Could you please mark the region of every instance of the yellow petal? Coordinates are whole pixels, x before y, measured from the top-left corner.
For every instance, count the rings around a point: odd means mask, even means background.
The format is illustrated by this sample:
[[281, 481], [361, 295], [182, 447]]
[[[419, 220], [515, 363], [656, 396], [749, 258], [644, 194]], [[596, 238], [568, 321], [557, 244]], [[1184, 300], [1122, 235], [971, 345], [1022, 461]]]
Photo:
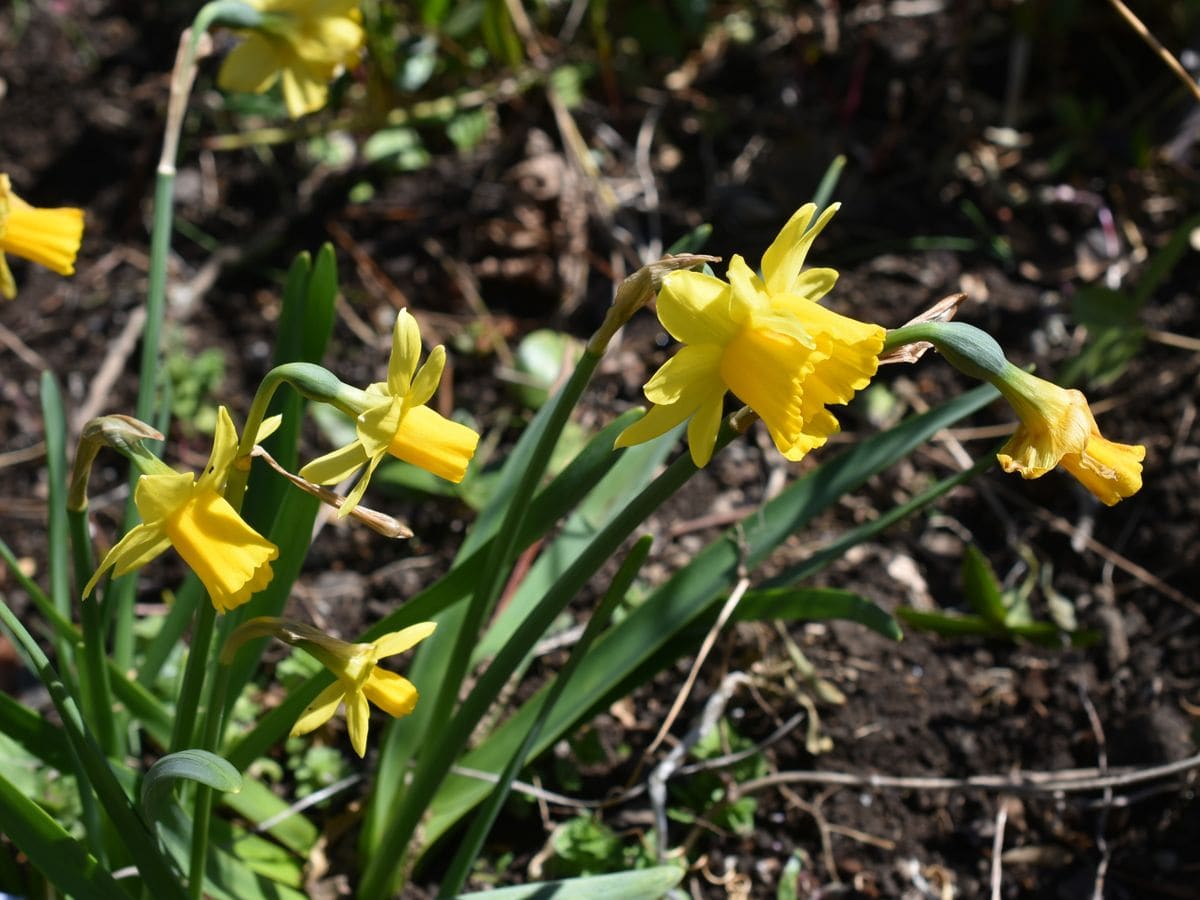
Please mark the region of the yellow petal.
[[712, 276], [688, 270], [670, 272], [664, 277], [656, 305], [658, 316], [665, 329], [678, 341], [686, 344], [723, 343], [735, 334], [738, 326], [730, 318], [730, 288], [728, 284]]
[[400, 459], [418, 466], [440, 477], [455, 483], [462, 481], [478, 444], [479, 435], [469, 427], [445, 418], [427, 406], [418, 406], [406, 412], [388, 447], [388, 452]]
[[217, 422], [215, 427], [213, 445], [208, 463], [204, 471], [196, 481], [198, 489], [220, 491], [223, 487], [227, 478], [229, 468], [235, 458], [239, 441], [237, 432], [227, 407], [221, 405], [218, 410]]
[[658, 405], [668, 405], [677, 402], [684, 393], [699, 381], [712, 382], [720, 378], [720, 368], [723, 350], [719, 344], [685, 345], [655, 373], [644, 387], [645, 396], [651, 402]]
[[347, 478], [367, 462], [368, 458], [361, 442], [356, 440], [310, 462], [300, 470], [300, 477], [317, 484], [335, 484]]
[[292, 736], [299, 736], [310, 732], [324, 724], [333, 716], [342, 701], [345, 694], [345, 687], [339, 682], [335, 682], [320, 693], [295, 723], [290, 732]]
[[723, 409], [722, 397], [711, 396], [703, 402], [690, 421], [688, 428], [688, 437], [689, 451], [696, 468], [702, 468], [710, 461], [719, 431]]
[[839, 276], [837, 271], [831, 268], [811, 268], [803, 271], [794, 281], [788, 293], [802, 297], [809, 301], [814, 302], [825, 296], [835, 285]]
[[213, 491], [197, 491], [191, 501], [165, 520], [164, 529], [175, 548], [204, 584], [216, 609], [221, 612], [233, 609], [250, 599], [253, 594], [267, 586], [272, 576], [270, 561], [278, 557], [278, 549], [249, 526], [223, 497]]
[[388, 364], [387, 387], [390, 394], [394, 396], [404, 396], [409, 390], [412, 379], [418, 365], [421, 349], [421, 340], [419, 328], [415, 319], [403, 308], [398, 315], [393, 329], [392, 346]]
[[285, 105], [290, 116], [295, 119], [325, 106], [328, 96], [328, 73], [315, 74], [306, 66], [287, 66], [281, 72], [282, 89]]
[[369, 457], [366, 468], [344, 500], [338, 511], [338, 518], [345, 518], [359, 505], [374, 472], [385, 454], [385, 450], [379, 450], [374, 455]]
[[122, 539], [111, 548], [89, 580], [82, 593], [83, 598], [89, 596], [105, 571], [115, 566], [115, 575], [118, 577], [145, 564], [171, 546], [169, 540], [162, 528], [144, 524], [139, 524], [126, 533]]
[[418, 692], [411, 682], [399, 675], [388, 670], [376, 667], [371, 673], [362, 689], [366, 699], [393, 717], [397, 718], [410, 714], [418, 701]]
[[219, 71], [218, 84], [223, 90], [253, 93], [261, 93], [269, 89], [278, 78], [281, 62], [276, 44], [256, 32], [245, 33], [245, 40], [227, 55]]
[[353, 749], [360, 758], [365, 756], [369, 725], [369, 707], [367, 698], [360, 689], [352, 692], [348, 692], [345, 697], [346, 706], [347, 728]]
[[426, 361], [417, 372], [405, 397], [405, 404], [408, 409], [426, 404], [433, 396], [436, 391], [441, 379], [445, 365], [446, 355], [444, 347], [440, 345], [432, 350]]
[[[628, 426], [619, 434], [614, 443], [614, 448], [624, 448], [656, 439], [677, 426], [690, 416], [697, 409], [697, 403], [689, 404], [681, 402], [664, 406], [653, 406], [639, 419]], [[702, 399], [697, 396], [694, 400]]]
[[399, 631], [384, 635], [373, 643], [376, 659], [381, 659], [404, 652], [426, 638], [434, 632], [437, 626], [435, 622], [424, 622], [407, 627]]
[[772, 295], [795, 292], [795, 283], [802, 269], [807, 253], [813, 242], [841, 206], [836, 203], [827, 208], [816, 221], [812, 221], [816, 208], [812, 203], [803, 206], [792, 216], [763, 255], [762, 268], [767, 291]]
[[371, 408], [360, 414], [356, 421], [356, 432], [365, 452], [368, 457], [373, 457], [388, 447], [400, 425], [401, 419], [405, 414], [403, 395], [393, 395], [387, 402]]
[[15, 298], [16, 294], [16, 284], [9, 268], [3, 252], [0, 250], [0, 295], [8, 300]]
[[159, 523], [172, 515], [190, 500], [195, 482], [191, 473], [168, 473], [140, 476], [135, 488], [135, 504], [143, 521], [147, 524]]

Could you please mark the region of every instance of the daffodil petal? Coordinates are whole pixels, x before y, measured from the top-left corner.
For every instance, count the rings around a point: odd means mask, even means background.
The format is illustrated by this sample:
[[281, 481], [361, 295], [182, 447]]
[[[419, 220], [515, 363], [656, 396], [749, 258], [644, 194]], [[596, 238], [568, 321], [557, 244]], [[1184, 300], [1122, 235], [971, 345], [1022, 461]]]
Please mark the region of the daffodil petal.
[[802, 297], [808, 301], [815, 302], [830, 292], [836, 284], [839, 274], [836, 270], [829, 268], [811, 268], [803, 271], [793, 281], [791, 289], [788, 293]]
[[134, 496], [135, 504], [144, 523], [151, 525], [160, 523], [184, 505], [191, 497], [195, 484], [194, 477], [189, 473], [167, 472], [160, 474], [141, 475], [136, 483]]
[[266, 440], [277, 431], [282, 424], [283, 418], [282, 414], [278, 414], [267, 418], [262, 422], [254, 439], [254, 444], [260, 444]]
[[126, 533], [120, 541], [110, 549], [85, 586], [82, 594], [85, 598], [90, 595], [105, 572], [110, 568], [115, 567], [115, 575], [118, 577], [145, 564], [166, 550], [170, 545], [169, 539], [160, 527], [143, 524], [139, 524]]
[[360, 758], [365, 756], [369, 725], [369, 707], [368, 700], [362, 690], [356, 690], [345, 695], [346, 708], [347, 728], [352, 747]]
[[400, 424], [402, 417], [406, 414], [402, 395], [392, 396], [388, 402], [371, 408], [360, 414], [356, 421], [356, 432], [365, 452], [369, 456], [374, 456], [386, 449], [393, 439]]
[[735, 253], [730, 261], [727, 274], [732, 291], [731, 296], [731, 314], [734, 320], [744, 323], [749, 316], [758, 311], [767, 309], [769, 301], [762, 281], [749, 267], [741, 255]]
[[697, 468], [703, 468], [711, 459], [720, 427], [724, 403], [719, 395], [705, 400], [693, 416], [688, 427], [688, 445], [692, 459]]
[[669, 272], [664, 278], [655, 307], [662, 325], [676, 340], [686, 344], [699, 344], [722, 341], [733, 335], [737, 327], [730, 317], [730, 286], [714, 276], [688, 270]]
[[347, 478], [369, 460], [361, 442], [356, 440], [310, 462], [300, 470], [300, 476], [313, 483], [326, 485], [335, 484]]
[[293, 119], [299, 118], [324, 106], [328, 97], [327, 75], [323, 73], [319, 75], [315, 74], [306, 67], [294, 65], [283, 68], [281, 72], [282, 91], [286, 108]]
[[320, 693], [297, 720], [289, 733], [293, 736], [298, 736], [306, 734], [325, 724], [335, 713], [345, 694], [345, 687], [339, 682], [335, 682]]
[[397, 718], [410, 714], [414, 709], [419, 697], [417, 690], [410, 681], [394, 672], [376, 667], [363, 685], [363, 693], [368, 700], [392, 717]]
[[800, 208], [788, 221], [764, 254], [762, 261], [763, 276], [769, 294], [795, 293], [795, 282], [800, 273], [811, 245], [840, 207], [840, 204], [832, 204], [816, 220], [812, 221], [816, 208], [811, 202]]
[[223, 405], [219, 407], [212, 448], [207, 466], [196, 482], [198, 489], [220, 491], [226, 480], [229, 468], [232, 464], [236, 455], [238, 443], [237, 431], [227, 408]]
[[446, 353], [443, 345], [438, 345], [430, 353], [424, 364], [419, 369], [413, 379], [405, 399], [405, 407], [412, 408], [424, 405], [432, 398], [438, 387], [444, 370], [446, 359]]
[[223, 90], [252, 93], [262, 93], [271, 87], [279, 76], [280, 58], [275, 46], [271, 41], [256, 33], [247, 32], [243, 42], [232, 49], [223, 62], [218, 75], [218, 84]]
[[4, 253], [0, 251], [0, 295], [9, 300], [15, 299], [16, 294], [16, 283], [7, 264]]
[[434, 622], [426, 622], [413, 625], [392, 633], [386, 634], [373, 643], [376, 659], [383, 659], [406, 651], [433, 633], [438, 625]]
[[338, 517], [343, 518], [349, 515], [360, 503], [371, 477], [385, 454], [382, 450], [369, 458], [366, 470], [362, 473], [338, 510]]
[[1065, 456], [1062, 465], [1090, 492], [1109, 507], [1138, 492], [1142, 485], [1142, 462], [1145, 456], [1145, 448], [1140, 445], [1129, 445], [1110, 441], [1096, 433], [1089, 440], [1083, 454]]
[[407, 393], [418, 364], [421, 350], [421, 338], [419, 328], [415, 319], [406, 309], [402, 309], [398, 314], [393, 330], [392, 347], [388, 365], [387, 388], [389, 393], [394, 396], [401, 396]]
[[657, 405], [668, 405], [677, 402], [683, 394], [699, 381], [711, 382], [719, 378], [722, 349], [719, 344], [686, 344], [656, 372], [644, 386], [644, 392], [647, 399]]
[[681, 402], [664, 406], [653, 405], [642, 417], [625, 428], [617, 437], [614, 443], [614, 448], [624, 448], [656, 439], [677, 426], [689, 417], [697, 408], [695, 404], [690, 405]]

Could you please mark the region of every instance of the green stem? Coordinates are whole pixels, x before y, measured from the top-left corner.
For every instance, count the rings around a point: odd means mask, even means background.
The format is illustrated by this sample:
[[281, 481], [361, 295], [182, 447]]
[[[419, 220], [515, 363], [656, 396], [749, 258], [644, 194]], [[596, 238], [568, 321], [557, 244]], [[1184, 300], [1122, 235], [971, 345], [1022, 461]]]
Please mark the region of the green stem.
[[587, 351], [582, 357], [566, 386], [556, 398], [554, 410], [532, 454], [533, 464], [526, 468], [515, 490], [484, 565], [480, 579], [468, 605], [466, 614], [457, 632], [444, 677], [435, 695], [433, 709], [427, 724], [426, 734], [438, 735], [448, 718], [455, 703], [485, 616], [498, 596], [509, 574], [509, 567], [516, 554], [516, 545], [532, 495], [544, 472], [545, 466], [567, 420], [600, 360], [600, 356]]
[[[203, 892], [205, 865], [207, 858], [208, 834], [212, 816], [213, 792], [208, 786], [200, 785], [197, 789], [195, 797], [192, 840], [189, 875], [189, 893], [191, 900], [201, 900]], [[223, 729], [225, 700], [229, 681], [229, 666], [218, 664], [213, 680], [210, 684], [209, 698], [205, 705], [205, 716], [203, 733], [200, 740], [200, 749], [215, 752], [220, 742]]]
[[295, 362], [278, 366], [267, 373], [258, 387], [247, 416], [238, 447], [237, 461], [230, 471], [224, 497], [234, 508], [240, 511], [249, 475], [249, 459], [258, 431], [264, 420], [275, 391], [284, 383], [291, 384], [304, 398], [330, 404], [353, 418], [370, 405], [364, 392], [343, 383], [323, 367], [311, 363]]
[[[486, 669], [452, 719], [442, 727], [428, 732], [429, 740], [422, 753], [396, 817], [391, 820], [364, 872], [358, 896], [367, 900], [378, 900], [389, 895], [392, 881], [403, 868], [394, 861], [403, 858], [420, 819], [480, 721], [522, 659], [565, 606], [649, 514], [682, 487], [697, 470], [688, 454], [683, 454], [625, 506], [553, 584]], [[731, 429], [723, 428], [713, 452], [719, 451], [735, 436]]]
[[208, 667], [216, 614], [215, 608], [210, 601], [200, 601], [197, 611], [189, 653], [176, 710], [169, 751], [174, 752], [191, 746], [196, 734], [196, 723], [201, 692]]
[[[105, 661], [105, 636], [100, 605], [94, 600], [81, 603], [81, 620], [83, 636], [83, 657], [85, 676], [81, 681], [82, 700], [90, 723], [97, 733], [98, 741], [110, 757], [119, 754], [112, 714], [112, 706], [108, 673]], [[68, 515], [75, 583], [85, 585], [95, 565], [87, 522], [87, 508], [79, 511], [68, 510]]]

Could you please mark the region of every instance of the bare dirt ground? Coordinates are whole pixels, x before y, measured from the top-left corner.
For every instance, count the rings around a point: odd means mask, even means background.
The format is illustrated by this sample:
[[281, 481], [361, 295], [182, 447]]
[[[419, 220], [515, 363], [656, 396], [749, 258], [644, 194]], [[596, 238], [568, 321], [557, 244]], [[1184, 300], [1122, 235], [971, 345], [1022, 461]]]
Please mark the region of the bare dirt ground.
[[[311, 143], [218, 151], [205, 138], [246, 124], [225, 112], [209, 65], [197, 86], [195, 122], [182, 154], [169, 338], [184, 358], [215, 346], [226, 355], [217, 397], [243, 411], [267, 364], [281, 273], [296, 252], [334, 241], [344, 288], [329, 364], [351, 381], [378, 375], [396, 307], [418, 309], [429, 339], [454, 346], [453, 391], [440, 399], [502, 429], [519, 413], [495, 380], [497, 332], [510, 344], [539, 326], [588, 334], [635, 258], [707, 221], [715, 226], [707, 251], [756, 259], [779, 225], [812, 192], [835, 154], [849, 159], [835, 196], [844, 206], [812, 257], [843, 272], [832, 302], [841, 312], [895, 326], [951, 291], [969, 295], [959, 318], [989, 329], [1016, 360], [1054, 374], [1086, 344], [1071, 302], [1090, 283], [1131, 292], [1174, 233], [1197, 228], [1197, 105], [1107, 5], [964, 3], [793, 3], [748, 12], [713, 6], [704, 33], [684, 34], [677, 52], [598, 68], [572, 118], [598, 163], [603, 191], [577, 171], [544, 91], [534, 89], [497, 100], [486, 140], [460, 154], [432, 127], [430, 165], [412, 172], [317, 158]], [[916, 781], [887, 789], [839, 784], [830, 773], [958, 780], [1023, 771], [1129, 773], [1194, 755], [1200, 706], [1198, 349], [1197, 253], [1186, 248], [1139, 312], [1147, 340], [1117, 380], [1087, 389], [1106, 437], [1147, 446], [1144, 490], [1106, 510], [1059, 472], [1027, 484], [993, 470], [825, 571], [820, 582], [854, 590], [884, 606], [963, 607], [960, 564], [966, 545], [983, 551], [1008, 587], [1038, 568], [1034, 613], [1045, 619], [1048, 595], [1062, 595], [1100, 639], [1088, 647], [1046, 649], [1011, 640], [933, 637], [910, 629], [898, 645], [854, 625], [739, 625], [721, 639], [680, 722], [689, 723], [727, 672], [745, 670], [773, 689], [737, 692], [726, 712], [745, 739], [763, 741], [813, 697], [820, 729], [801, 726], [764, 750], [771, 773], [817, 773], [762, 788], [753, 829], [742, 835], [705, 822], [672, 825], [672, 846], [688, 841], [698, 865], [684, 886], [699, 896], [774, 896], [787, 861], [803, 853], [799, 896], [944, 897], [1021, 897], [1196, 897], [1200, 821], [1192, 773], [1077, 795], [1044, 790], [1019, 796]], [[134, 406], [138, 308], [144, 295], [149, 202], [170, 64], [188, 4], [77, 0], [0, 8], [0, 167], [29, 202], [86, 207], [89, 224], [75, 279], [20, 266], [18, 300], [0, 306], [0, 533], [36, 567], [44, 556], [44, 475], [37, 379], [45, 368], [57, 373], [76, 418]], [[449, 500], [379, 497], [422, 536], [403, 548], [355, 531], [329, 529], [306, 567], [296, 601], [333, 615], [347, 634], [436, 575], [471, 511]], [[810, 465], [786, 466], [760, 436], [733, 447], [649, 527], [663, 537], [652, 571], [662, 576], [715, 533], [711, 513], [744, 509]], [[798, 558], [992, 449], [1012, 417], [998, 406], [891, 469], [787, 546], [777, 564]], [[623, 785], [677, 693], [684, 673], [671, 669], [599, 717], [591, 728], [605, 753], [570, 763], [590, 799]], [[665, 337], [650, 318], [634, 323], [590, 394], [584, 416], [597, 423], [637, 401], [641, 383], [667, 353]], [[896, 412], [923, 408], [967, 386], [938, 359], [881, 372]], [[525, 804], [518, 842], [497, 840], [491, 854], [515, 853], [508, 880], [525, 878], [551, 827], [574, 812]], [[1162, 5], [1146, 23], [1179, 51], [1194, 34], [1200, 10], [1187, 3]], [[95, 477], [93, 519], [110, 533], [123, 501], [123, 473], [111, 460]], [[633, 801], [605, 814], [620, 834], [645, 832], [649, 810]], [[794, 675], [787, 641], [799, 647], [842, 701]], [[863, 405], [844, 416], [845, 442], [876, 428]], [[546, 789], [559, 789], [561, 766], [552, 759], [535, 767]], [[611, 32], [632, 29], [633, 3], [612, 11]], [[593, 51], [547, 43], [562, 58]], [[478, 328], [480, 297], [490, 312], [490, 329]], [[349, 190], [365, 183], [370, 199], [350, 201]]]

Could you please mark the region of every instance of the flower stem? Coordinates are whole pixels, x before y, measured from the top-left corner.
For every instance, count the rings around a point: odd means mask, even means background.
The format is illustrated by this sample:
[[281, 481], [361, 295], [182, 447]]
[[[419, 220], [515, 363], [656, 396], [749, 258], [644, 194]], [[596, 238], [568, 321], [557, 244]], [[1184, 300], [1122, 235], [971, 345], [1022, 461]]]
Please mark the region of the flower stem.
[[284, 383], [289, 384], [307, 399], [326, 403], [353, 417], [368, 405], [365, 393], [343, 383], [325, 368], [311, 363], [295, 362], [278, 366], [268, 372], [260, 384], [253, 399], [240, 440], [236, 460], [230, 471], [224, 496], [234, 508], [240, 511], [250, 471], [250, 458], [257, 434], [265, 418], [275, 391]]

